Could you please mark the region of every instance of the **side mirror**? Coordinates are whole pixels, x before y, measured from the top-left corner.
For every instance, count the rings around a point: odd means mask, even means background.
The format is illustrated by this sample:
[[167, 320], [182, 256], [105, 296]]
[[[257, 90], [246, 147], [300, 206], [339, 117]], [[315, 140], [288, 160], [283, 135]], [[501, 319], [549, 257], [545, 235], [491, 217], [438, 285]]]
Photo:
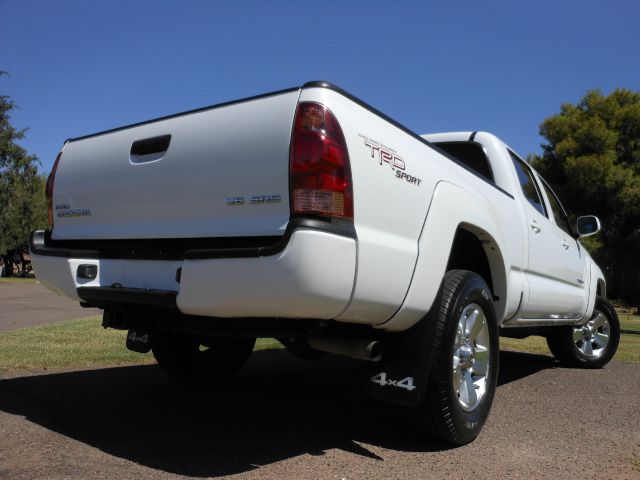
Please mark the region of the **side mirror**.
[[597, 216], [590, 215], [585, 216], [581, 216], [577, 218], [577, 232], [580, 237], [585, 237], [593, 235], [599, 232], [601, 228], [601, 224]]

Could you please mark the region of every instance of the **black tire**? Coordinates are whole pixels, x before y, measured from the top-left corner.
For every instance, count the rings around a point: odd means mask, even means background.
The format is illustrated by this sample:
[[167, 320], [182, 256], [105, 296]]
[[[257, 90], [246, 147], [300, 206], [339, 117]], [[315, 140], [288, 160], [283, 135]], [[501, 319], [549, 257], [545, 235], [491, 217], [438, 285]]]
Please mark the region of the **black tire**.
[[[582, 368], [600, 368], [607, 364], [613, 357], [617, 350], [620, 338], [620, 323], [614, 307], [603, 298], [597, 297], [593, 314], [586, 327], [590, 325], [595, 328], [594, 334], [601, 334], [606, 330], [608, 334], [608, 341], [602, 350], [594, 350], [593, 346], [598, 347], [596, 341], [583, 339], [574, 341], [574, 330], [578, 331], [572, 326], [557, 327], [554, 332], [546, 336], [548, 346], [554, 357], [567, 366]], [[596, 327], [597, 319], [599, 314], [605, 316], [609, 327]], [[591, 343], [591, 352], [599, 351], [597, 355], [589, 355], [580, 349], [579, 345], [585, 347], [587, 342]]]
[[256, 338], [219, 338], [215, 337], [199, 338], [192, 335], [166, 332], [157, 335], [154, 339], [152, 350], [154, 357], [162, 369], [176, 378], [189, 381], [210, 379], [215, 380], [229, 378], [236, 374], [245, 364], [252, 352]]
[[[432, 361], [428, 384], [423, 401], [411, 410], [412, 416], [422, 433], [433, 439], [455, 445], [463, 445], [475, 439], [480, 432], [489, 415], [495, 392], [497, 382], [499, 362], [499, 333], [491, 292], [484, 279], [474, 272], [463, 270], [453, 270], [446, 273], [436, 301], [424, 321], [436, 322]], [[467, 307], [474, 308], [473, 303], [482, 309], [486, 322], [489, 348], [488, 357], [489, 361], [486, 374], [484, 392], [477, 400], [477, 404], [469, 411], [464, 409], [459, 398], [460, 394], [454, 387], [453, 359], [456, 348], [459, 320]]]

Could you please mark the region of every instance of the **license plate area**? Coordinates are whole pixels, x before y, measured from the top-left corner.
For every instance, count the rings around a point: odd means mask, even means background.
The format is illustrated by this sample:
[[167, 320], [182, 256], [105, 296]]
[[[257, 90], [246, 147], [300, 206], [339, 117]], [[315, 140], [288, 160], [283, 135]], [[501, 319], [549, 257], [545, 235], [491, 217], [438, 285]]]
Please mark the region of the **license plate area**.
[[97, 272], [95, 279], [89, 281], [82, 279], [76, 272], [76, 279], [77, 287], [108, 287], [117, 286], [127, 289], [139, 289], [177, 292], [180, 287], [180, 277], [179, 273], [182, 266], [182, 261], [141, 260], [102, 259], [91, 261], [82, 261], [83, 266], [90, 263], [96, 264]]

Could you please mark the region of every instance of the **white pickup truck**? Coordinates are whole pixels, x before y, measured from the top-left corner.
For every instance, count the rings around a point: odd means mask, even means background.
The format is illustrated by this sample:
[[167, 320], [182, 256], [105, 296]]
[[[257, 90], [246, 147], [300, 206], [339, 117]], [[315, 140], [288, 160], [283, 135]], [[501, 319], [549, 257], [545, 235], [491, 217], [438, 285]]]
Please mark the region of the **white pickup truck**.
[[30, 247], [35, 271], [42, 284], [85, 305], [104, 309], [103, 326], [128, 330], [127, 346], [135, 351], [152, 352], [162, 368], [182, 379], [228, 376], [238, 371], [251, 354], [256, 337], [276, 337], [294, 354], [311, 358], [324, 351], [371, 361], [365, 382], [375, 397], [407, 406], [423, 433], [454, 445], [474, 440], [488, 417], [496, 387], [499, 358], [499, 336], [545, 335], [552, 353], [565, 364], [593, 368], [604, 366], [615, 353], [619, 339], [619, 323], [614, 309], [606, 301], [605, 277], [578, 240], [600, 229], [598, 218], [585, 215], [572, 224], [549, 185], [509, 147], [490, 133], [470, 132], [419, 136], [342, 89], [325, 82], [310, 82], [303, 86], [169, 116], [65, 141], [47, 182], [49, 230], [32, 232]]

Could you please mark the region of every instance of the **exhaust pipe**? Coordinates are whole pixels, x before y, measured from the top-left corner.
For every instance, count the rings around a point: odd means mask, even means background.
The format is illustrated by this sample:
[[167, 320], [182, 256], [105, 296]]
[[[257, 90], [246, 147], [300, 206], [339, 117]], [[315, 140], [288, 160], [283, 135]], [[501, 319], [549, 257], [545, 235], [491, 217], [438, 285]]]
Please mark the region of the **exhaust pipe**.
[[381, 360], [383, 350], [382, 345], [379, 341], [343, 338], [319, 337], [308, 337], [308, 345], [312, 348], [324, 352], [348, 356], [354, 358], [367, 361], [377, 362]]

